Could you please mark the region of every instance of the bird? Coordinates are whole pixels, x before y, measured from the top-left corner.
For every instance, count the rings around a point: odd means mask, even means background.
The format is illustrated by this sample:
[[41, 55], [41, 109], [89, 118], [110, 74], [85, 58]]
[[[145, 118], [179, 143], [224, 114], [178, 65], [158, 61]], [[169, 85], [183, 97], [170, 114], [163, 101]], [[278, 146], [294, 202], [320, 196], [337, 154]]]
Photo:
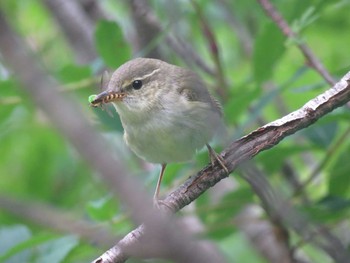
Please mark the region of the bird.
[[167, 164], [172, 163], [187, 162], [191, 160], [198, 150], [207, 147], [212, 165], [217, 161], [224, 171], [228, 174], [228, 170], [222, 157], [215, 152], [209, 144], [215, 136], [220, 136], [225, 128], [221, 105], [209, 92], [203, 81], [194, 71], [171, 64], [161, 60], [149, 58], [135, 58], [125, 63], [115, 70], [110, 79], [106, 84], [105, 90], [99, 94], [90, 96], [90, 106], [97, 107], [107, 103], [112, 103], [119, 116], [124, 130], [123, 137], [128, 147], [139, 157], [150, 163], [162, 164], [153, 198], [154, 203], [158, 203], [161, 183]]

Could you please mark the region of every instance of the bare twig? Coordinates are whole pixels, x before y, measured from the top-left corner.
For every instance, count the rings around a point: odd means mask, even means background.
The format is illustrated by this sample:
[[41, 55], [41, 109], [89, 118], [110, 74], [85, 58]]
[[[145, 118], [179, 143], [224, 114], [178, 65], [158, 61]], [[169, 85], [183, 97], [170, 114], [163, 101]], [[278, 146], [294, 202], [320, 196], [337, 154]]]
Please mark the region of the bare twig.
[[191, 2], [195, 9], [200, 20], [204, 37], [206, 39], [210, 53], [214, 61], [215, 67], [215, 76], [217, 81], [216, 90], [217, 94], [219, 95], [222, 100], [226, 100], [228, 91], [227, 90], [227, 85], [223, 70], [222, 63], [220, 58], [219, 47], [213, 32], [204, 15], [201, 9], [201, 8], [195, 0], [192, 0]]
[[[317, 223], [309, 221], [305, 216], [301, 215], [292, 207], [291, 203], [273, 189], [265, 177], [261, 177], [253, 173], [251, 173], [244, 178], [249, 182], [255, 193], [258, 195], [270, 217], [272, 218], [272, 222], [276, 222], [280, 229], [284, 229], [283, 225], [294, 231], [304, 240], [311, 242], [321, 248], [338, 263], [347, 263], [350, 255], [349, 253], [339, 239], [329, 232], [329, 231], [326, 227], [318, 225]], [[291, 259], [293, 263], [295, 260], [294, 256]], [[348, 74], [348, 78], [350, 78], [350, 71]], [[249, 163], [244, 165], [246, 166], [250, 164]], [[285, 239], [289, 237], [284, 237]]]
[[74, 51], [74, 54], [78, 63], [84, 64], [89, 63], [94, 60], [97, 56], [96, 50], [94, 45], [93, 36], [93, 24], [89, 17], [86, 15], [81, 6], [77, 1], [53, 0], [45, 0], [44, 2], [51, 11], [53, 15], [57, 20], [67, 39]]
[[99, 227], [91, 223], [76, 218], [64, 211], [59, 211], [58, 209], [54, 209], [46, 205], [41, 204], [26, 200], [25, 202], [4, 195], [0, 195], [0, 209], [11, 213], [23, 219], [31, 221], [38, 225], [43, 225], [51, 229], [61, 232], [73, 234], [77, 235], [85, 240], [101, 247], [105, 247], [112, 243], [118, 237], [110, 233], [110, 230]]
[[160, 27], [161, 27], [156, 18], [150, 10], [149, 1], [147, 0], [131, 0], [125, 2], [128, 3], [131, 14], [133, 20], [135, 32], [132, 39], [133, 48], [134, 52], [138, 53], [141, 51], [145, 51], [145, 47], [150, 47], [149, 48], [144, 56], [154, 58], [161, 59], [163, 58], [159, 45], [151, 45], [161, 32]]
[[[150, 8], [147, 1], [141, 0], [134, 0], [132, 1], [127, 1], [131, 8], [132, 14], [134, 18], [135, 25], [141, 24], [143, 26], [135, 28], [138, 30], [138, 36], [134, 36], [135, 41], [134, 51], [138, 52], [146, 47], [156, 38], [160, 35], [165, 33], [163, 27], [154, 13]], [[184, 60], [184, 62], [191, 66], [194, 64], [200, 69], [206, 73], [213, 76], [215, 75], [215, 71], [198, 55], [188, 42], [184, 41], [177, 36], [172, 35], [167, 33], [165, 36], [165, 41], [173, 50], [180, 57]], [[160, 58], [162, 54], [160, 49], [156, 47], [151, 49], [155, 52], [154, 53], [150, 52], [147, 56]], [[147, 28], [147, 30], [142, 30], [143, 28]], [[151, 33], [147, 32], [150, 31]]]
[[[100, 80], [101, 79], [100, 76], [97, 80], [97, 78], [89, 78], [78, 81], [73, 83], [69, 83], [61, 86], [59, 89], [59, 91], [63, 92], [67, 92], [71, 91], [78, 90], [86, 88], [91, 85], [97, 84]], [[0, 105], [14, 105], [18, 104], [22, 102], [22, 98], [18, 96], [9, 96], [1, 98], [0, 99]]]
[[[234, 13], [235, 11], [236, 10], [231, 10], [230, 5], [231, 4], [226, 0], [220, 0], [218, 1], [222, 8], [222, 12], [223, 12], [226, 19], [233, 32], [238, 35], [237, 39], [239, 42], [242, 49], [247, 57], [251, 57], [253, 46], [252, 36], [251, 36], [249, 31], [241, 24], [239, 20], [236, 16], [238, 12]], [[235, 3], [236, 2], [232, 2], [230, 3]]]
[[[300, 37], [296, 33], [292, 31], [288, 24], [279, 12], [275, 8], [269, 0], [257, 0], [264, 10], [267, 15], [272, 19], [281, 30], [285, 36], [292, 39], [296, 39], [300, 40]], [[297, 45], [303, 54], [306, 60], [306, 64], [316, 70], [324, 79], [328, 84], [333, 85], [335, 84], [335, 80], [333, 78], [325, 68], [306, 43], [298, 41]]]

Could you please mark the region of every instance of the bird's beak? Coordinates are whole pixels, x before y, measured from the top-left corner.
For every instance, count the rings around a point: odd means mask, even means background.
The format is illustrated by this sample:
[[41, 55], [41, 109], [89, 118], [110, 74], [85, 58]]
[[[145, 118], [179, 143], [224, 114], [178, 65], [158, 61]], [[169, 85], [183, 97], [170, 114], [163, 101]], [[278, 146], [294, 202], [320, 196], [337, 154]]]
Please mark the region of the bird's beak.
[[97, 95], [91, 103], [91, 106], [96, 107], [101, 106], [102, 104], [111, 102], [116, 101], [120, 101], [125, 97], [125, 93], [110, 91], [103, 91], [103, 92]]

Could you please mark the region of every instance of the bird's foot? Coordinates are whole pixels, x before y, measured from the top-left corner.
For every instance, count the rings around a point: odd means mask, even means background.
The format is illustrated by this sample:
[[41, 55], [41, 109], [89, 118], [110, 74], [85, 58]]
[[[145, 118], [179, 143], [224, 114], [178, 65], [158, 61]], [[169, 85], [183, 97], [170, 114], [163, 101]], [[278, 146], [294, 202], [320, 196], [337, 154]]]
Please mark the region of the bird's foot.
[[[163, 200], [158, 199], [154, 197], [153, 200], [153, 207], [158, 210], [165, 211], [165, 210], [172, 211], [173, 209]], [[168, 208], [166, 209], [163, 208]]]
[[209, 153], [210, 158], [212, 166], [216, 165], [215, 164], [215, 162], [216, 160], [223, 169], [224, 169], [227, 174], [229, 174], [229, 171], [225, 164], [225, 162], [223, 158], [213, 150], [209, 144], [207, 144], [207, 146]]

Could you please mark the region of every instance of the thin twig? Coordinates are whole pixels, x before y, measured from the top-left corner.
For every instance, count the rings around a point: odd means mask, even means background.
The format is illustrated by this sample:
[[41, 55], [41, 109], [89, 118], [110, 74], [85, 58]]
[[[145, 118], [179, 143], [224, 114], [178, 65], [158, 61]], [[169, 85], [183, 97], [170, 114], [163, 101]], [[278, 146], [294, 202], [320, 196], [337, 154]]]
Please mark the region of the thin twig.
[[[90, 85], [94, 85], [98, 83], [99, 79], [102, 79], [99, 77], [97, 78], [91, 77], [90, 78], [84, 79], [80, 81], [72, 83], [70, 83], [60, 86], [59, 91], [64, 92], [73, 91], [83, 89], [89, 87]], [[22, 103], [22, 98], [18, 96], [10, 96], [6, 97], [0, 98], [0, 105], [15, 105], [21, 103]]]
[[335, 81], [320, 61], [305, 42], [301, 42], [300, 38], [289, 26], [287, 22], [272, 4], [269, 0], [257, 0], [262, 7], [265, 12], [276, 24], [281, 30], [285, 36], [291, 39], [298, 39], [297, 45], [306, 59], [306, 64], [318, 72], [324, 79], [327, 83], [331, 85], [331, 86], [335, 84]]
[[112, 234], [108, 228], [98, 227], [94, 224], [85, 220], [78, 219], [65, 211], [61, 211], [56, 208], [56, 210], [46, 205], [26, 200], [25, 201], [12, 198], [2, 194], [0, 197], [0, 208], [2, 211], [6, 211], [22, 219], [31, 221], [38, 225], [44, 226], [55, 231], [66, 233], [75, 234], [89, 242], [91, 242], [100, 247], [106, 247], [118, 237]]
[[[240, 45], [246, 56], [250, 58], [252, 54], [253, 46], [252, 36], [251, 36], [249, 31], [242, 24], [237, 17], [237, 13], [234, 12], [237, 10], [231, 10], [230, 5], [230, 3], [226, 0], [218, 0], [219, 4], [221, 5], [222, 11], [224, 14], [228, 23], [231, 28], [231, 30], [237, 34], [237, 40], [239, 41]], [[239, 12], [238, 9], [237, 12]]]
[[205, 18], [200, 6], [198, 4], [195, 0], [191, 0], [191, 2], [195, 9], [200, 20], [200, 21], [202, 28], [203, 33], [208, 45], [210, 53], [214, 61], [216, 72], [216, 81], [217, 79], [216, 92], [224, 102], [228, 97], [227, 95], [228, 93], [227, 86], [228, 88], [228, 86], [225, 78], [219, 51], [219, 46], [215, 37], [213, 31], [208, 23], [206, 18]]

